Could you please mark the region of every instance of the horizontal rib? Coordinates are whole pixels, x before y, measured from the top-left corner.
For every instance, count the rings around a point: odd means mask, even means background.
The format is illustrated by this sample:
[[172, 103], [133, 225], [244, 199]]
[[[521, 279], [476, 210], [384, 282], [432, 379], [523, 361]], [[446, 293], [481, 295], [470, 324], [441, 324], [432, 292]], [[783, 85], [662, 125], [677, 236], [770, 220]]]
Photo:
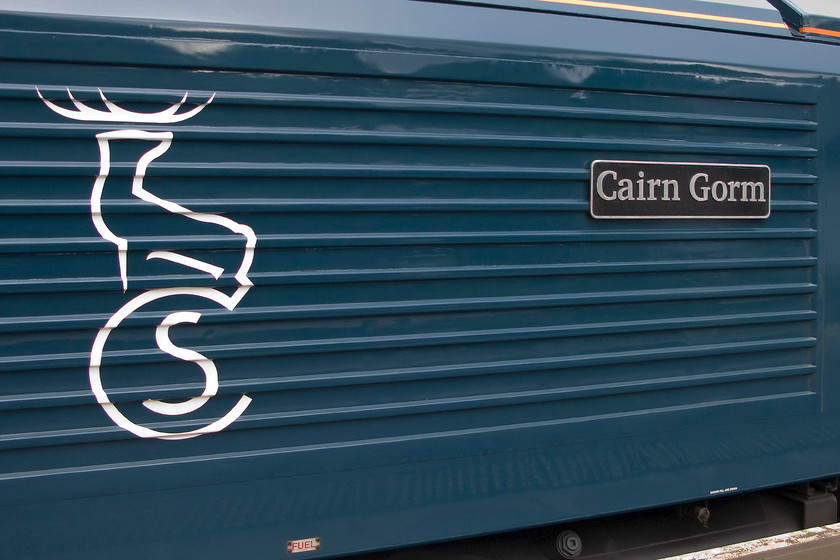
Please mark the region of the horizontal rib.
[[[219, 394], [231, 396], [246, 393], [250, 395], [269, 392], [310, 390], [337, 387], [367, 386], [373, 384], [388, 384], [439, 379], [454, 379], [477, 376], [532, 373], [542, 371], [578, 367], [574, 360], [542, 360], [535, 363], [526, 361], [505, 361], [390, 370], [242, 380], [224, 384]], [[551, 394], [565, 393], [574, 398], [595, 393], [605, 394], [611, 391], [616, 393], [650, 390], [671, 387], [685, 387], [752, 380], [811, 375], [818, 370], [814, 364], [798, 364], [773, 367], [654, 379], [556, 389]], [[85, 405], [91, 403], [91, 394], [89, 390], [0, 396], [0, 410], [8, 410]], [[175, 386], [143, 386], [108, 390], [112, 402], [138, 402], [153, 394], [162, 399], [183, 399], [199, 394], [204, 388], [203, 384], [192, 383]], [[697, 349], [704, 348], [709, 355], [715, 355], [716, 350], [727, 350], [717, 345], [690, 347], [688, 358], [698, 359]], [[681, 360], [669, 352], [665, 358], [659, 349], [646, 360], [640, 360], [637, 352], [633, 353], [635, 363], [662, 359]], [[623, 353], [613, 353], [613, 359], [619, 358]], [[592, 356], [578, 356], [574, 358], [585, 359]], [[755, 347], [746, 352], [756, 352]], [[542, 391], [531, 391], [536, 395]], [[620, 362], [628, 365], [632, 362]]]
[[[816, 230], [809, 228], [750, 228], [740, 227], [728, 229], [627, 229], [601, 230], [537, 231], [401, 232], [366, 233], [264, 234], [259, 236], [259, 249], [303, 247], [362, 247], [437, 245], [467, 245], [576, 242], [735, 240], [754, 239], [811, 239], [816, 237]], [[34, 254], [48, 252], [112, 252], [114, 245], [97, 237], [57, 237], [53, 238], [36, 238], [0, 239], [0, 253], [21, 253]], [[243, 244], [240, 236], [234, 235], [224, 236], [197, 235], [193, 236], [161, 236], [132, 238], [130, 248], [135, 251], [156, 250], [165, 244], [170, 250], [213, 249], [241, 249]]]
[[[809, 118], [791, 119], [774, 116], [752, 116], [689, 112], [600, 107], [579, 107], [564, 105], [437, 99], [420, 99], [374, 96], [319, 95], [267, 92], [201, 92], [192, 92], [197, 99], [206, 98], [215, 93], [214, 104], [232, 107], [335, 109], [433, 114], [508, 116], [588, 120], [695, 125], [811, 131], [816, 130], [818, 124]], [[147, 100], [158, 104], [161, 97], [179, 98], [184, 91], [128, 88], [108, 88], [109, 96], [114, 102]], [[2, 97], [30, 99], [34, 88], [29, 84], [3, 84]], [[98, 90], [84, 87], [73, 87], [73, 92], [83, 92], [98, 101]], [[58, 90], [57, 97], [66, 97], [65, 87], [45, 86], [42, 91]], [[725, 103], [731, 100], [721, 99], [716, 103]], [[763, 102], [754, 103], [766, 106]]]
[[[776, 410], [783, 408], [790, 411], [802, 407], [813, 407], [818, 401], [818, 395], [809, 391], [777, 394], [753, 396], [719, 401], [672, 405], [636, 411], [624, 411], [579, 417], [519, 422], [470, 428], [451, 428], [434, 432], [422, 432], [392, 436], [330, 442], [203, 455], [181, 456], [174, 458], [161, 458], [113, 463], [99, 464], [7, 473], [0, 473], [0, 481], [4, 481], [87, 474], [97, 475], [110, 471], [156, 468], [195, 466], [205, 463], [263, 458], [268, 458], [272, 456], [354, 448], [361, 449], [433, 439], [451, 438], [540, 429], [591, 422], [606, 422], [614, 426], [617, 420], [627, 420], [645, 416], [683, 414], [697, 412], [707, 416], [711, 410], [734, 406], [743, 412], [757, 406], [769, 406]], [[115, 426], [73, 430], [78, 435], [75, 442], [103, 440], [119, 440], [134, 439], [133, 435]], [[34, 447], [42, 444], [39, 440], [32, 438], [19, 438], [2, 447]], [[242, 426], [235, 422], [228, 430], [236, 430]]]
[[[637, 152], [641, 150], [660, 153], [723, 154], [754, 155], [815, 158], [819, 150], [806, 145], [800, 146], [783, 144], [732, 142], [699, 142], [684, 140], [637, 138], [597, 138], [538, 136], [507, 134], [441, 132], [340, 130], [307, 128], [255, 127], [196, 127], [184, 126], [178, 128], [178, 137], [183, 141], [285, 143], [331, 145], [356, 144], [390, 146], [395, 145], [457, 147], [478, 147], [524, 149], [606, 150]], [[41, 140], [52, 137], [89, 139], [102, 129], [94, 125], [6, 123], [0, 123], [0, 136], [29, 137]], [[169, 127], [147, 126], [148, 131], [169, 130]]]
[[[497, 278], [574, 275], [615, 274], [643, 272], [665, 272], [768, 269], [810, 267], [816, 266], [818, 258], [810, 256], [795, 257], [667, 260], [663, 261], [611, 262], [542, 264], [468, 266], [406, 268], [348, 269], [264, 272], [251, 273], [249, 277], [261, 287], [315, 283], [319, 284], [351, 282], [355, 283], [395, 281], [476, 278]], [[115, 276], [103, 277], [87, 277], [36, 279], [18, 279], [0, 280], [0, 293], [51, 293], [82, 292], [100, 289], [111, 289], [119, 279]], [[177, 281], [179, 285], [191, 285], [207, 278], [199, 275], [182, 274], [178, 275], [131, 277], [132, 286], [138, 289], [151, 289], [170, 285]]]
[[[678, 328], [684, 329], [810, 321], [816, 319], [817, 313], [811, 310], [761, 314], [751, 314], [704, 318], [688, 318], [616, 323], [581, 324], [546, 327], [388, 335], [365, 337], [354, 337], [198, 346], [192, 349], [201, 353], [210, 353], [220, 359], [241, 358], [351, 351], [432, 347], [463, 344], [480, 344], [622, 333], [653, 332]], [[24, 365], [28, 370], [55, 367], [72, 367], [86, 364], [90, 355], [86, 351], [32, 355], [0, 357], [0, 371], [19, 369]], [[105, 361], [112, 364], [165, 363], [168, 359], [146, 348], [142, 349], [104, 352]], [[688, 295], [685, 290], [652, 291], [646, 294], [652, 301], [682, 301]], [[387, 304], [377, 307], [367, 305], [371, 314], [391, 314], [416, 310], [400, 301], [401, 306], [389, 308]], [[598, 303], [635, 302], [627, 292], [595, 296]], [[525, 302], [515, 301], [500, 302], [500, 298], [484, 303], [480, 310], [499, 309], [504, 303], [518, 309]], [[412, 302], [423, 312], [441, 311], [443, 307], [440, 302]], [[582, 297], [563, 297], [565, 305], [578, 305], [595, 302], [585, 300], [593, 294], [575, 294]], [[470, 300], [453, 300], [452, 306], [476, 305]], [[159, 316], [145, 315], [150, 324], [159, 323]], [[284, 314], [276, 313], [270, 319], [290, 318]], [[755, 295], [756, 290], [746, 290], [739, 295]], [[715, 297], [710, 290], [701, 295], [707, 297]], [[347, 306], [342, 306], [345, 315], [349, 315]], [[783, 292], [773, 290], [774, 296]], [[335, 305], [331, 311], [338, 311]]]
[[[221, 208], [228, 212], [267, 213], [412, 213], [417, 212], [440, 213], [460, 213], [547, 212], [577, 212], [590, 210], [588, 200], [527, 199], [337, 199], [243, 199], [197, 199], [172, 201], [189, 208], [196, 212], [217, 211]], [[86, 200], [43, 200], [7, 199], [0, 201], [0, 215], [86, 215], [90, 213], [90, 202]], [[106, 205], [110, 214], [159, 214], [161, 207], [138, 200], [113, 200], [103, 199], [101, 204]], [[793, 200], [772, 200], [772, 211], [807, 212], [817, 211], [818, 206], [816, 202]]]
[[[567, 401], [573, 399], [596, 398], [600, 396], [623, 395], [656, 390], [677, 390], [717, 383], [754, 381], [776, 377], [756, 377], [748, 372], [734, 374], [735, 379], [705, 382], [695, 379], [683, 384], [680, 379], [664, 380], [653, 380], [635, 385], [631, 383], [619, 388], [616, 384], [584, 387], [577, 389], [559, 389], [496, 395], [482, 395], [471, 397], [463, 397], [325, 409], [245, 415], [228, 429], [261, 429], [318, 423], [339, 422], [489, 408]], [[105, 426], [0, 435], [0, 448], [13, 448], [52, 445], [54, 440], [70, 443], [127, 437], [127, 432], [116, 426]], [[666, 407], [635, 409], [590, 416], [575, 416], [547, 421], [538, 421], [538, 425], [588, 421], [605, 417], [629, 417], [667, 410], [673, 411], [700, 406], [707, 407], [734, 402], [745, 402], [757, 400], [789, 398], [797, 396], [814, 396], [813, 392], [806, 391], [795, 393], [783, 393], [759, 395], [737, 399], [726, 399], [677, 404]], [[183, 432], [208, 424], [208, 419], [159, 422], [150, 424], [153, 429], [177, 432]], [[808, 375], [800, 373], [794, 376]]]
[[[407, 178], [439, 178], [452, 179], [465, 178], [583, 180], [589, 177], [589, 170], [579, 169], [542, 167], [484, 166], [423, 165], [411, 164], [293, 163], [271, 162], [198, 162], [184, 163], [155, 161], [154, 172], [157, 177], [189, 177], [193, 178], [210, 177], [286, 177]], [[90, 162], [85, 163], [61, 161], [8, 161], [0, 161], [0, 176], [30, 176], [57, 177], [72, 176], [95, 177], [99, 170], [98, 163]], [[132, 175], [136, 167], [136, 163], [112, 162], [110, 171]]]

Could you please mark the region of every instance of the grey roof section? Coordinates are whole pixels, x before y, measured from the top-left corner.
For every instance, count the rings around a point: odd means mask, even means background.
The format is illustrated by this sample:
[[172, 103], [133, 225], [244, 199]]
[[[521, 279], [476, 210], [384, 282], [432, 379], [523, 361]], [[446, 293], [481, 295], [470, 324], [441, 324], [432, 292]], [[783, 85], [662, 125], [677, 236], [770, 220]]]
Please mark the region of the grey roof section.
[[[548, 12], [686, 26], [786, 37], [790, 34], [777, 10], [765, 0], [611, 0], [607, 2], [567, 2], [563, 0], [389, 0], [388, 5], [378, 4], [372, 10], [370, 2], [355, 0], [242, 0], [235, 2], [228, 0], [146, 0], [139, 2], [80, 0], [69, 2], [58, 0], [29, 0], [25, 3], [9, 0], [0, 0], [0, 12], [10, 12], [75, 16], [89, 18], [146, 20], [150, 21], [203, 23], [241, 27], [336, 30], [349, 31], [354, 27], [353, 22], [362, 18], [369, 21], [384, 16], [379, 10], [400, 12], [399, 19], [405, 21], [406, 33], [410, 35], [412, 6], [434, 2], [500, 8]], [[626, 6], [621, 8], [604, 6]]]
[[491, 6], [499, 8], [558, 13], [665, 24], [790, 37], [790, 32], [778, 11], [766, 0], [611, 0], [607, 1], [591, 0], [425, 0], [456, 4], [468, 4], [476, 6]]
[[790, 4], [795, 6], [810, 14], [836, 18], [840, 18], [840, 4], [835, 0], [785, 0]]
[[715, 4], [722, 4], [727, 5], [749, 7], [766, 9], [771, 7], [767, 1], [768, 0], [699, 0], [697, 1]]

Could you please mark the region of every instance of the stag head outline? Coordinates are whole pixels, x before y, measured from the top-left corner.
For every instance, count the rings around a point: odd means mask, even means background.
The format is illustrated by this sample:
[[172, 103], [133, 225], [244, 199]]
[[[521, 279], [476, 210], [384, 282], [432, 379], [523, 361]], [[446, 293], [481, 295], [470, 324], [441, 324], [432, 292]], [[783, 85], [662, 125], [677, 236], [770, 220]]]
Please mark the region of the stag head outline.
[[[116, 246], [120, 275], [124, 292], [128, 287], [127, 262], [128, 240], [115, 234], [106, 223], [102, 211], [102, 197], [105, 182], [109, 176], [111, 164], [109, 142], [115, 140], [141, 140], [158, 142], [157, 146], [149, 150], [138, 160], [132, 182], [132, 194], [140, 199], [162, 207], [170, 212], [185, 215], [199, 221], [217, 221], [218, 217], [203, 220], [186, 208], [154, 196], [143, 188], [143, 181], [149, 164], [169, 149], [174, 134], [170, 131], [155, 132], [133, 129], [122, 129], [96, 134], [100, 153], [100, 170], [95, 180], [91, 197], [91, 215], [95, 227], [102, 237]], [[127, 110], [108, 99], [100, 88], [96, 88], [107, 110], [93, 108], [76, 99], [68, 87], [66, 91], [76, 110], [62, 107], [44, 97], [37, 85], [36, 94], [50, 110], [66, 118], [79, 121], [133, 124], [170, 124], [184, 121], [196, 115], [214, 100], [216, 93], [212, 94], [208, 100], [185, 112], [178, 113], [190, 96], [186, 91], [180, 101], [161, 111], [150, 113], [144, 113]], [[177, 255], [177, 262], [205, 271], [209, 271], [205, 265], [196, 267], [193, 259]], [[167, 258], [172, 261], [170, 253], [157, 251], [151, 254], [149, 258]], [[213, 266], [214, 277], [218, 273]]]
[[186, 112], [178, 114], [177, 112], [186, 102], [190, 92], [185, 92], [181, 100], [170, 107], [161, 111], [152, 113], [143, 113], [126, 110], [106, 98], [102, 90], [98, 88], [99, 96], [107, 107], [107, 111], [92, 108], [77, 100], [68, 87], [66, 91], [71, 101], [77, 110], [66, 109], [45, 98], [36, 86], [37, 95], [51, 110], [60, 115], [73, 120], [104, 122], [126, 122], [148, 124], [168, 124], [181, 122], [195, 116], [214, 100], [216, 94], [214, 92], [207, 101]]

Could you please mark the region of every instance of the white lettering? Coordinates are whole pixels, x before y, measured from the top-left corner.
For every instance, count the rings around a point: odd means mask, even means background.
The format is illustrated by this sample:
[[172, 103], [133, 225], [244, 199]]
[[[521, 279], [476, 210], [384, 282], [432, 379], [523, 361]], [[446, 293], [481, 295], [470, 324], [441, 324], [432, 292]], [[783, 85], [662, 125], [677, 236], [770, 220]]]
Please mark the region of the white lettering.
[[715, 181], [712, 186], [712, 196], [714, 200], [718, 202], [722, 202], [727, 199], [728, 195], [728, 191], [726, 182], [721, 181]]
[[624, 179], [618, 180], [618, 183], [622, 188], [618, 191], [617, 196], [619, 200], [635, 200], [633, 193], [633, 182], [629, 179]]
[[702, 173], [696, 173], [691, 179], [689, 185], [689, 191], [693, 199], [702, 202], [708, 200], [710, 187], [708, 185], [699, 187], [702, 194], [697, 194], [697, 181], [701, 178], [706, 181], [710, 180], [708, 174]]
[[655, 190], [655, 186], [661, 185], [661, 180], [657, 179], [650, 179], [647, 181], [648, 185], [648, 195], [647, 200], [657, 200]]
[[730, 202], [736, 202], [736, 189], [741, 188], [741, 183], [737, 181], [731, 181], [728, 183], [729, 187], [729, 196], [727, 200]]
[[611, 195], [607, 195], [607, 194], [604, 190], [604, 179], [608, 176], [612, 176], [613, 180], [617, 179], [617, 174], [615, 171], [607, 170], [599, 175], [597, 179], [596, 185], [596, 189], [599, 196], [604, 200], [616, 200], [616, 195], [614, 189]]
[[[663, 195], [662, 199], [668, 201], [680, 201], [679, 192], [679, 185], [677, 181], [672, 179], [667, 179], [662, 181], [663, 189]], [[669, 188], [671, 189], [669, 193]]]
[[[742, 182], [742, 201], [747, 201], [747, 199], [751, 202], [765, 202], [765, 186], [763, 182]], [[747, 189], [751, 189], [749, 191], [749, 199], [747, 196]], [[756, 196], [757, 189], [759, 193], [758, 198]]]

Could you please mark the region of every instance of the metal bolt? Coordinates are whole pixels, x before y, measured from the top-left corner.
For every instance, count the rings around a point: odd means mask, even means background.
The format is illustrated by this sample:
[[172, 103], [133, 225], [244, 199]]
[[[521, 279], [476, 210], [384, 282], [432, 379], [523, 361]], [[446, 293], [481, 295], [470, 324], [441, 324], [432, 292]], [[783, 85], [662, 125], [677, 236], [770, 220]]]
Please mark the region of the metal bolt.
[[569, 530], [564, 530], [557, 536], [556, 543], [556, 547], [557, 551], [562, 558], [566, 560], [571, 560], [580, 556], [582, 552], [582, 539], [576, 532]]

